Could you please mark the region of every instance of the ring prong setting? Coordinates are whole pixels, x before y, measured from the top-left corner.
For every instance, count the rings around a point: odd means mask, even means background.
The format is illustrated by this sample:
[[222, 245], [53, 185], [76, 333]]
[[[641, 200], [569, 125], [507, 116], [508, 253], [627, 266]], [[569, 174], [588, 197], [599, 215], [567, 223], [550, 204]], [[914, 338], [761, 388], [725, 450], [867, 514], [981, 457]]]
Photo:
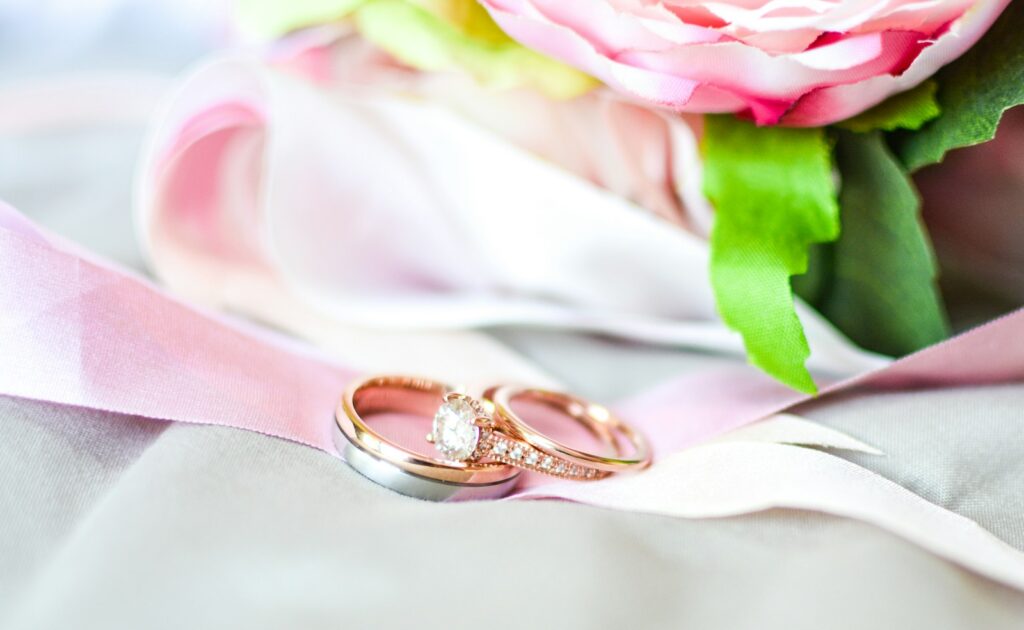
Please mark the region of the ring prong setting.
[[461, 462], [471, 461], [477, 453], [483, 429], [479, 423], [481, 416], [478, 403], [470, 397], [457, 393], [448, 393], [434, 416], [431, 437], [436, 450], [449, 460]]

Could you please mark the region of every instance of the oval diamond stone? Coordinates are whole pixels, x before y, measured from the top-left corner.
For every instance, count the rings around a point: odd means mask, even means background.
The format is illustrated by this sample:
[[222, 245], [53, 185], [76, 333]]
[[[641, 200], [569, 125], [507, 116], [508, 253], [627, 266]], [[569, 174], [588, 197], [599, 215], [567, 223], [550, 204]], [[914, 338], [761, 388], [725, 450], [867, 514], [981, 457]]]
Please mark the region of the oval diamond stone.
[[455, 399], [443, 403], [438, 410], [433, 421], [432, 435], [436, 449], [446, 458], [457, 461], [464, 461], [470, 458], [477, 448], [480, 435], [480, 429], [474, 422], [478, 415], [467, 401], [460, 399]]

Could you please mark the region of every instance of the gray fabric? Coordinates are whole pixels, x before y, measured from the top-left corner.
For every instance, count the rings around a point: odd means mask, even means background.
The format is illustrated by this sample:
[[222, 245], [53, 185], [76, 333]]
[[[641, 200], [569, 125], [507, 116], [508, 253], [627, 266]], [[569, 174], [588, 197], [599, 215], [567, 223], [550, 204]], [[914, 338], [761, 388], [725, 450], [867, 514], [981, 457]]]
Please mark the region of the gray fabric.
[[930, 501], [978, 521], [1002, 539], [1020, 549], [1024, 547], [1024, 385], [999, 386], [937, 390], [926, 392], [893, 392], [864, 396], [851, 395], [823, 403], [808, 404], [796, 410], [801, 415], [824, 423], [868, 442], [885, 453], [884, 457], [856, 454], [841, 454], [846, 458], [883, 475]]
[[[400, 497], [365, 481], [335, 459], [302, 446], [230, 429], [166, 424], [25, 401], [0, 401], [2, 556], [1, 624], [9, 628], [246, 628], [425, 627], [533, 627], [926, 628], [1016, 628], [1024, 616], [1024, 595], [975, 577], [883, 531], [852, 521], [796, 511], [775, 511], [749, 517], [696, 521], [614, 512], [574, 504], [545, 502], [495, 502], [437, 505]], [[866, 410], [876, 403], [848, 401], [841, 404]]]

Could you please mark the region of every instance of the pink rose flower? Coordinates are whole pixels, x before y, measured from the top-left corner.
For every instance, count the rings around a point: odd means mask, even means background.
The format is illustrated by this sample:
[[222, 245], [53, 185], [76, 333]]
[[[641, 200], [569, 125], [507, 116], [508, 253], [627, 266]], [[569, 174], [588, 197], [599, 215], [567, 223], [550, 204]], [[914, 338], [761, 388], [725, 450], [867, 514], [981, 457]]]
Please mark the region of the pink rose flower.
[[848, 118], [886, 99], [889, 95], [912, 88], [973, 45], [1006, 7], [1010, 0], [845, 0], [761, 0], [753, 2], [738, 0], [481, 0], [501, 27], [519, 42], [586, 71], [618, 90], [640, 100], [684, 112], [734, 112], [750, 116], [759, 124], [818, 126]]

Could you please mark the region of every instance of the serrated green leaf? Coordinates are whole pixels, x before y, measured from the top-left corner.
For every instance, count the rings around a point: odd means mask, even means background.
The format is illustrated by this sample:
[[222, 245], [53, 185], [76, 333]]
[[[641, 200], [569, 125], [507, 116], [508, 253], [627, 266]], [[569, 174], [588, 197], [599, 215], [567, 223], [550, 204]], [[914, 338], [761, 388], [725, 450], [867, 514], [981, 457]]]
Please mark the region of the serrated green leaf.
[[832, 270], [833, 254], [832, 249], [834, 242], [812, 244], [808, 250], [808, 270], [803, 274], [791, 277], [791, 285], [794, 292], [809, 305], [817, 305], [828, 290], [833, 278]]
[[842, 177], [840, 195], [842, 235], [830, 248], [830, 279], [814, 304], [818, 310], [854, 342], [866, 349], [893, 356], [901, 356], [945, 339], [949, 331], [946, 314], [935, 282], [936, 264], [929, 240], [918, 215], [920, 202], [913, 185], [878, 133], [864, 135], [843, 132], [836, 146], [835, 155]]
[[896, 94], [878, 105], [854, 117], [838, 123], [839, 127], [861, 133], [877, 130], [892, 131], [898, 129], [916, 130], [940, 114], [940, 109], [936, 99], [937, 83], [929, 80], [910, 90]]
[[942, 114], [917, 132], [903, 135], [897, 140], [898, 153], [905, 165], [912, 170], [930, 164], [940, 162], [949, 150], [981, 143], [992, 139], [1004, 111], [1016, 105], [1024, 104], [1024, 2], [1011, 2], [987, 34], [963, 56], [939, 72], [936, 77], [939, 84], [938, 99]]
[[720, 314], [727, 325], [742, 335], [751, 362], [787, 385], [806, 393], [817, 389], [804, 363], [811, 352], [794, 307], [790, 276], [806, 272], [810, 244], [835, 240], [839, 233], [839, 216], [831, 170], [830, 147], [822, 129], [758, 128], [751, 123], [726, 116], [706, 116], [702, 144], [704, 155], [704, 191], [715, 207], [715, 221], [711, 236], [711, 280]]

